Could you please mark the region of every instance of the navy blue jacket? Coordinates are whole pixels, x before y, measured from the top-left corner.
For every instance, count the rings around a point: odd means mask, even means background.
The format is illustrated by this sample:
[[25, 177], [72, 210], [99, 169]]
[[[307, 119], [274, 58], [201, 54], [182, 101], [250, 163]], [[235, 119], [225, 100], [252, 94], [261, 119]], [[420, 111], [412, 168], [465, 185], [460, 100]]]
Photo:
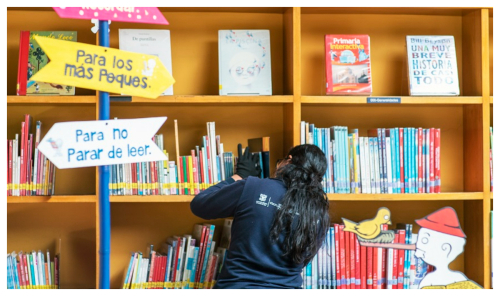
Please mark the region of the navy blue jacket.
[[212, 219], [234, 217], [231, 232], [231, 242], [222, 271], [214, 288], [301, 288], [302, 282], [301, 272], [304, 264], [295, 264], [289, 256], [283, 256], [284, 251], [281, 247], [284, 240], [283, 234], [279, 237], [278, 242], [273, 244], [269, 237], [274, 215], [286, 191], [284, 183], [278, 179], [261, 179], [254, 177], [250, 177], [236, 182], [230, 178], [203, 191], [194, 197], [191, 203], [191, 209], [194, 214], [204, 219]]

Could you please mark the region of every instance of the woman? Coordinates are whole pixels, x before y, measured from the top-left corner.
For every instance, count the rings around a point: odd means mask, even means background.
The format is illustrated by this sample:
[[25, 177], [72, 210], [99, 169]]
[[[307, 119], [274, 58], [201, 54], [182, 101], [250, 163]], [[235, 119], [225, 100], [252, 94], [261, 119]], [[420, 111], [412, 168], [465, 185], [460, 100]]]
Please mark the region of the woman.
[[315, 255], [323, 242], [330, 223], [328, 198], [322, 189], [321, 181], [327, 167], [325, 155], [316, 145], [300, 145], [291, 149], [286, 159], [279, 164], [275, 178], [261, 179], [254, 177], [261, 174], [255, 158], [250, 157], [247, 148], [241, 156], [241, 145], [238, 145], [239, 157], [237, 165], [236, 174], [229, 179], [211, 187], [197, 195], [191, 203], [191, 209], [194, 214], [205, 219], [234, 217], [231, 232], [231, 242], [222, 271], [214, 288], [302, 288], [301, 270]]

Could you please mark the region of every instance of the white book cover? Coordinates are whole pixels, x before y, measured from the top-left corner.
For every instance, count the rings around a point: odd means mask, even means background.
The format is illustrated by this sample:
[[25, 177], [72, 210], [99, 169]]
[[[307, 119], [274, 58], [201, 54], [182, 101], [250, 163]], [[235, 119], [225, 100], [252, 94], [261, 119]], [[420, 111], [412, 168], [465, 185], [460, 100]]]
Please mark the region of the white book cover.
[[406, 36], [406, 42], [408, 61], [408, 69], [409, 91], [410, 95], [423, 96], [435, 96], [439, 95], [446, 96], [457, 96], [460, 94], [455, 41], [453, 36], [412, 36]]
[[[158, 29], [154, 30], [150, 29], [146, 30], [140, 29], [119, 29], [119, 49], [139, 53], [157, 56], [168, 71], [172, 74], [172, 66], [171, 49], [170, 34], [170, 30], [160, 30]], [[173, 95], [173, 86], [171, 86], [161, 95]]]
[[382, 137], [385, 138], [386, 144], [386, 151], [387, 167], [388, 185], [388, 193], [391, 194], [393, 193], [393, 187], [392, 168], [391, 147], [390, 138], [388, 137]]
[[271, 61], [270, 38], [270, 34], [269, 30], [219, 30], [219, 95], [272, 95]]

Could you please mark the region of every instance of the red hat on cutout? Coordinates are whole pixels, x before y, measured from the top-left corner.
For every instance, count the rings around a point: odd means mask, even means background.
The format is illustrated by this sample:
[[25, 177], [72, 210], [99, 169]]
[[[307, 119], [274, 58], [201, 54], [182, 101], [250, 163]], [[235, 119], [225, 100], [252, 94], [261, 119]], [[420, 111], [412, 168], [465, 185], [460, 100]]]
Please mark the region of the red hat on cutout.
[[441, 209], [434, 212], [423, 218], [415, 221], [419, 226], [443, 233], [464, 238], [466, 238], [465, 234], [462, 230], [456, 213], [454, 209], [450, 207], [445, 207]]

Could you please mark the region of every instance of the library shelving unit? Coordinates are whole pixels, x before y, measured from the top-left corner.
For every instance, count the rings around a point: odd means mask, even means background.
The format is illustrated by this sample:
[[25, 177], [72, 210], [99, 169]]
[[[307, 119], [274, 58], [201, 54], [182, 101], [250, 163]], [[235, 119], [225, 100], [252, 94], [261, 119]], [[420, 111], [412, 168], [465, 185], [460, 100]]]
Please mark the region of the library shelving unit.
[[[175, 96], [160, 96], [156, 101], [133, 96], [131, 102], [111, 102], [111, 117], [128, 118], [167, 116], [167, 121], [158, 132], [164, 135], [166, 151], [175, 154], [173, 119], [179, 120], [180, 155], [187, 155], [206, 132], [206, 121], [216, 121], [216, 129], [227, 151], [236, 151], [237, 143], [246, 143], [248, 138], [271, 136], [271, 164], [281, 157], [294, 145], [300, 144], [300, 120], [311, 122], [320, 127], [339, 125], [359, 128], [363, 137], [368, 128], [401, 126], [440, 127], [442, 132], [442, 194], [329, 194], [332, 221], [339, 222], [341, 217], [357, 220], [373, 216], [377, 207], [386, 206], [391, 210], [393, 223], [411, 223], [444, 206], [455, 208], [468, 239], [464, 252], [452, 265], [486, 288], [490, 288], [490, 210], [492, 206], [489, 185], [489, 127], [492, 121], [492, 8], [256, 8], [159, 8], [171, 24], [167, 26], [113, 22], [110, 27], [110, 47], [118, 48], [118, 28], [170, 29]], [[95, 168], [56, 170], [56, 195], [49, 197], [8, 197], [7, 251], [31, 248], [53, 248], [55, 239], [61, 238], [61, 288], [93, 288], [98, 286], [98, 252], [99, 232], [97, 194], [98, 175]], [[56, 122], [98, 119], [97, 93], [93, 91], [77, 88], [75, 96], [15, 96], [19, 38], [19, 30], [78, 30], [78, 42], [97, 44], [96, 36], [90, 31], [92, 24], [85, 20], [60, 19], [50, 8], [7, 8], [8, 41], [7, 136], [12, 139], [18, 131], [24, 114], [29, 113], [36, 120], [42, 120], [44, 133]], [[111, 196], [111, 288], [120, 288], [131, 251], [145, 251], [149, 243], [159, 247], [168, 236], [191, 233], [194, 224], [204, 221], [190, 213], [189, 203], [194, 196]], [[219, 29], [270, 29], [271, 43], [273, 96], [218, 96], [218, 33]], [[369, 34], [371, 41], [373, 96], [401, 96], [401, 104], [366, 104], [366, 97], [326, 96], [324, 88], [324, 34]], [[405, 35], [454, 35], [456, 43], [461, 97], [412, 97], [408, 95], [405, 59]], [[219, 239], [220, 227], [216, 227], [215, 240]], [[212, 223], [221, 226], [222, 219]]]

